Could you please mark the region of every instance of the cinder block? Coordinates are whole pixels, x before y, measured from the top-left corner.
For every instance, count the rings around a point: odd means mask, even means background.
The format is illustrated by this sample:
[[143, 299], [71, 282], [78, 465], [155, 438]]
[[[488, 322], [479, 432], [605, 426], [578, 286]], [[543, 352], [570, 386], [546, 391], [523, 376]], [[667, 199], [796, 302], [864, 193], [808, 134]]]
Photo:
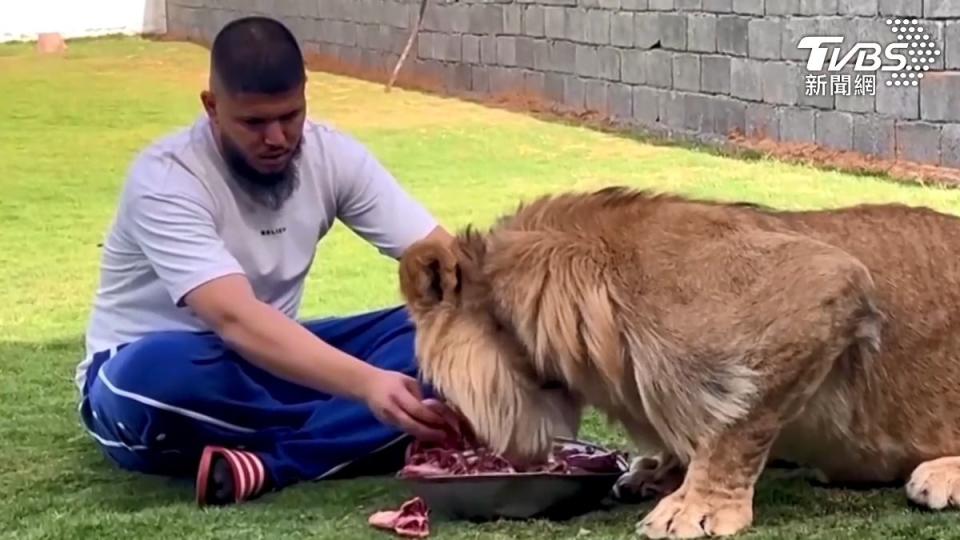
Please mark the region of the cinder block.
[[798, 104], [799, 94], [802, 89], [800, 82], [801, 80], [799, 67], [795, 64], [783, 62], [764, 62], [761, 66], [761, 74], [763, 101], [767, 103], [792, 106]]
[[897, 159], [927, 164], [939, 164], [941, 152], [941, 126], [924, 122], [901, 121], [897, 120], [896, 128]]
[[503, 32], [503, 6], [491, 4], [471, 4], [469, 14], [469, 29], [470, 33], [481, 34], [498, 34]]
[[576, 73], [576, 45], [570, 42], [564, 41], [555, 41], [550, 43], [549, 48], [549, 60], [552, 71], [558, 71], [569, 74]]
[[599, 64], [598, 77], [611, 81], [621, 81], [620, 50], [616, 48], [607, 46], [598, 47], [597, 55]]
[[649, 0], [649, 9], [653, 11], [670, 11], [676, 8], [674, 0]]
[[599, 7], [604, 9], [611, 10], [615, 11], [621, 9], [621, 0], [599, 0]]
[[702, 9], [702, 0], [675, 0], [675, 5], [676, 9], [683, 11], [697, 11]]
[[564, 79], [563, 100], [563, 104], [568, 107], [578, 110], [582, 110], [585, 104], [585, 85], [582, 79], [575, 75], [566, 75]]
[[715, 55], [705, 55], [700, 58], [701, 62], [701, 72], [700, 87], [702, 91], [710, 93], [726, 94], [730, 94], [731, 76], [731, 57]]
[[609, 116], [616, 120], [627, 120], [631, 118], [632, 114], [632, 87], [628, 85], [620, 83], [610, 83], [607, 87], [607, 108]]
[[471, 66], [471, 87], [472, 91], [484, 94], [489, 93], [490, 89], [490, 82], [489, 67], [477, 65], [475, 66]]
[[587, 11], [584, 9], [569, 8], [565, 10], [564, 35], [566, 39], [582, 43], [587, 41]]
[[621, 47], [633, 47], [634, 43], [634, 13], [630, 12], [617, 12], [611, 16], [610, 39], [610, 44]]
[[605, 115], [607, 111], [608, 95], [608, 82], [603, 80], [593, 79], [589, 79], [584, 82], [585, 88], [585, 110], [594, 111]]
[[960, 17], [960, 3], [956, 0], [923, 0], [923, 16], [927, 18], [941, 18]]
[[663, 13], [659, 15], [660, 35], [660, 43], [663, 48], [675, 50], [686, 50], [687, 42], [687, 15], [682, 13]]
[[659, 17], [658, 13], [646, 12], [644, 13], [636, 13], [634, 16], [634, 46], [641, 49], [648, 49], [661, 41], [661, 31], [659, 23]]
[[947, 124], [942, 126], [941, 135], [941, 147], [940, 151], [941, 161], [941, 165], [956, 168], [960, 167], [960, 125], [956, 124]]
[[746, 116], [747, 106], [744, 102], [724, 96], [709, 96], [708, 98], [713, 104], [712, 109], [712, 113], [714, 125], [714, 133], [722, 135], [730, 135], [735, 132], [740, 133], [744, 133], [746, 124]]
[[879, 5], [880, 15], [886, 15], [904, 17], [920, 17], [923, 15], [922, 0], [880, 0]]
[[800, 109], [788, 107], [779, 109], [779, 120], [780, 140], [784, 142], [811, 143], [816, 141], [816, 111], [809, 109]]
[[843, 111], [865, 113], [871, 113], [875, 112], [875, 104], [876, 100], [875, 95], [862, 95], [853, 94], [849, 95], [835, 95], [835, 109]]
[[748, 52], [748, 31], [750, 18], [731, 15], [729, 16], [719, 16], [717, 23], [717, 48], [718, 52], [738, 56], [746, 56]]
[[741, 14], [756, 15], [764, 15], [764, 0], [733, 0], [732, 5], [733, 12]]
[[853, 115], [853, 150], [864, 154], [886, 158], [895, 158], [896, 152], [895, 121], [891, 119], [872, 115]]
[[432, 32], [422, 32], [417, 35], [416, 50], [416, 57], [420, 59], [432, 59], [434, 56], [433, 40], [436, 33]]
[[595, 9], [591, 9], [586, 12], [586, 17], [585, 38], [587, 42], [600, 45], [605, 45], [610, 44], [611, 16], [611, 12], [607, 10]]
[[537, 5], [530, 5], [523, 8], [522, 17], [522, 26], [524, 34], [531, 37], [543, 37], [545, 34], [545, 7]]
[[839, 9], [838, 0], [800, 0], [800, 14], [805, 15], [837, 15]]
[[944, 30], [944, 60], [946, 69], [954, 70], [955, 69], [960, 69], [960, 21], [950, 21], [946, 23]]
[[472, 66], [467, 64], [457, 63], [450, 66], [452, 70], [453, 79], [452, 82], [455, 89], [462, 91], [468, 91], [472, 90]]
[[582, 77], [599, 77], [599, 73], [600, 67], [596, 47], [590, 45], [576, 44], [575, 51], [576, 74]]
[[687, 120], [687, 112], [688, 105], [682, 93], [674, 91], [666, 91], [661, 93], [658, 105], [660, 123], [671, 128], [677, 129], [681, 129], [685, 128]]
[[493, 93], [514, 93], [523, 88], [523, 76], [522, 71], [516, 68], [499, 66], [490, 68], [490, 91]]
[[687, 50], [698, 52], [703, 52], [712, 53], [717, 51], [717, 19], [715, 15], [707, 14], [692, 14], [687, 19]]
[[545, 73], [544, 84], [544, 94], [547, 99], [557, 104], [563, 104], [564, 80], [564, 75], [556, 73]]
[[539, 97], [543, 97], [546, 92], [546, 74], [540, 72], [529, 70], [523, 70], [523, 90], [529, 95]]
[[646, 83], [646, 78], [647, 52], [634, 49], [620, 50], [621, 81], [631, 84], [642, 84]]
[[890, 79], [888, 74], [880, 72], [876, 78], [875, 98], [876, 102], [876, 112], [899, 119], [911, 120], [920, 118], [920, 87], [888, 87], [885, 83]]
[[507, 4], [503, 6], [503, 32], [509, 35], [516, 35], [522, 33], [522, 6], [518, 4]]
[[782, 45], [781, 41], [784, 31], [782, 19], [754, 19], [749, 21], [748, 26], [748, 53], [750, 57], [764, 59], [779, 59]]
[[480, 36], [481, 54], [481, 63], [489, 65], [495, 65], [497, 61], [497, 41], [496, 36], [490, 35]]
[[671, 88], [673, 84], [672, 73], [672, 55], [669, 51], [657, 50], [651, 50], [646, 53], [645, 58], [645, 83], [656, 88]]
[[469, 33], [470, 17], [469, 5], [451, 5], [445, 15], [449, 20], [448, 22], [451, 32], [458, 33]]
[[818, 111], [816, 114], [816, 140], [817, 144], [829, 148], [843, 150], [848, 150], [852, 148], [853, 142], [853, 121], [852, 114], [838, 111]]
[[733, 0], [703, 0], [703, 11], [715, 13], [729, 13], [733, 11]]
[[631, 11], [644, 11], [649, 9], [649, 5], [648, 0], [621, 0], [621, 9]]
[[700, 91], [700, 58], [697, 54], [678, 53], [673, 56], [673, 88], [679, 90]]
[[763, 97], [762, 62], [758, 60], [742, 58], [731, 58], [731, 96], [752, 101], [761, 101]]
[[879, 12], [879, 0], [839, 0], [838, 7], [838, 12], [842, 15], [871, 16], [876, 16]]
[[713, 117], [711, 109], [711, 104], [708, 96], [698, 94], [678, 93], [679, 97], [683, 104], [683, 128], [695, 133], [708, 134], [714, 132]]
[[565, 20], [566, 16], [564, 7], [547, 6], [543, 8], [544, 16], [544, 22], [545, 36], [549, 38], [560, 39], [565, 37]]
[[[802, 86], [803, 91], [799, 93], [798, 105], [803, 106], [826, 110], [835, 108], [835, 97], [830, 90], [830, 80], [828, 75], [811, 73], [807, 72], [804, 65], [800, 66], [801, 79], [799, 82]], [[822, 85], [816, 84], [808, 84], [808, 77], [821, 77]]]
[[774, 0], [765, 3], [765, 15], [793, 15], [800, 14], [800, 0]]
[[942, 71], [944, 68], [944, 49], [946, 45], [945, 30], [946, 21], [925, 21], [921, 24], [925, 34], [930, 36], [930, 41], [936, 45], [934, 51], [940, 50], [940, 54], [933, 56], [933, 62], [926, 64], [931, 71]]
[[648, 126], [653, 126], [659, 122], [659, 109], [660, 93], [663, 91], [643, 86], [637, 86], [632, 88], [632, 118], [641, 125]]
[[780, 140], [780, 118], [777, 109], [772, 105], [757, 103], [750, 103], [746, 105], [745, 118], [745, 133], [748, 137], [761, 139]]
[[798, 48], [799, 42], [805, 36], [817, 35], [820, 29], [820, 19], [811, 17], [809, 18], [792, 17], [784, 21], [781, 45], [781, 58], [791, 60], [801, 60], [806, 61], [810, 52], [811, 51]]
[[516, 37], [512, 36], [497, 36], [496, 40], [497, 54], [497, 64], [504, 66], [514, 66], [517, 64], [516, 43]]
[[550, 46], [548, 41], [540, 39], [538, 39], [533, 42], [534, 69], [538, 71], [545, 72], [551, 71]]
[[529, 69], [536, 69], [536, 39], [528, 37], [517, 37], [515, 43], [515, 62], [518, 67]]
[[920, 118], [929, 121], [952, 122], [960, 121], [960, 72], [942, 72], [938, 73], [930, 72], [925, 77], [920, 84]]
[[462, 50], [460, 55], [463, 59], [463, 61], [469, 64], [480, 64], [480, 38], [477, 36], [465, 35], [461, 43]]

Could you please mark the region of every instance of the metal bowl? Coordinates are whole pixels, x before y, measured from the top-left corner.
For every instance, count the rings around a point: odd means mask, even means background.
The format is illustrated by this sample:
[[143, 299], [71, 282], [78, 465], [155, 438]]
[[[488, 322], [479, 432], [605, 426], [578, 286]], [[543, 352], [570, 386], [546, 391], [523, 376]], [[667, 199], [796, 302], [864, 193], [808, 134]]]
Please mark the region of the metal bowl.
[[[493, 473], [466, 475], [441, 475], [425, 477], [404, 478], [410, 489], [426, 503], [432, 513], [456, 520], [483, 521], [501, 519], [527, 519], [534, 518], [565, 519], [588, 512], [601, 506], [617, 480], [630, 466], [622, 456], [618, 461], [619, 472], [601, 473]], [[565, 446], [577, 446], [605, 453], [609, 450], [587, 442], [567, 439], [557, 439]]]

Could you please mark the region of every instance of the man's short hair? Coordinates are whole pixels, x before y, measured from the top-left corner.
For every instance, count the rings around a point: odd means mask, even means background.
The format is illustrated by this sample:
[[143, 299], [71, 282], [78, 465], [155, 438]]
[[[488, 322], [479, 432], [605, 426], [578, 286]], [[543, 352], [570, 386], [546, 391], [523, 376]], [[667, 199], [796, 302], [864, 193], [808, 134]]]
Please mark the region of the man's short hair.
[[284, 93], [302, 85], [306, 81], [303, 55], [294, 35], [278, 20], [260, 16], [251, 16], [236, 19], [228, 23], [217, 33], [211, 48], [211, 76], [219, 88], [231, 94], [247, 93], [268, 94]]

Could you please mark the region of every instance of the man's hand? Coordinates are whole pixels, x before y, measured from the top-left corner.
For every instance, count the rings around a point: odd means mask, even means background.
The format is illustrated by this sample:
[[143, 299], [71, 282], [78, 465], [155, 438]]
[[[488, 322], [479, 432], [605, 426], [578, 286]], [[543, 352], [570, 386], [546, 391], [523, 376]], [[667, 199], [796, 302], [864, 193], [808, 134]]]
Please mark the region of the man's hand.
[[456, 425], [450, 425], [450, 419], [443, 412], [422, 399], [419, 386], [416, 380], [404, 374], [390, 371], [381, 371], [365, 383], [362, 395], [364, 400], [375, 416], [383, 422], [396, 426], [418, 439], [433, 442], [440, 442], [452, 431], [456, 429]]

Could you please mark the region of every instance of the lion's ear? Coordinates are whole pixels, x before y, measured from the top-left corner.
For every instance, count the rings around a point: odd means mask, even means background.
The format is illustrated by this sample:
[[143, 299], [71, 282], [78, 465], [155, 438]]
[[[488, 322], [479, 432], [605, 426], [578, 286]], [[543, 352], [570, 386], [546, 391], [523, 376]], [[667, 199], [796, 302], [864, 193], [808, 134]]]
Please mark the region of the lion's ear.
[[439, 241], [419, 241], [412, 245], [400, 259], [399, 273], [401, 292], [408, 305], [424, 308], [428, 308], [443, 301], [452, 301], [460, 292], [461, 271], [456, 256], [450, 248]]

